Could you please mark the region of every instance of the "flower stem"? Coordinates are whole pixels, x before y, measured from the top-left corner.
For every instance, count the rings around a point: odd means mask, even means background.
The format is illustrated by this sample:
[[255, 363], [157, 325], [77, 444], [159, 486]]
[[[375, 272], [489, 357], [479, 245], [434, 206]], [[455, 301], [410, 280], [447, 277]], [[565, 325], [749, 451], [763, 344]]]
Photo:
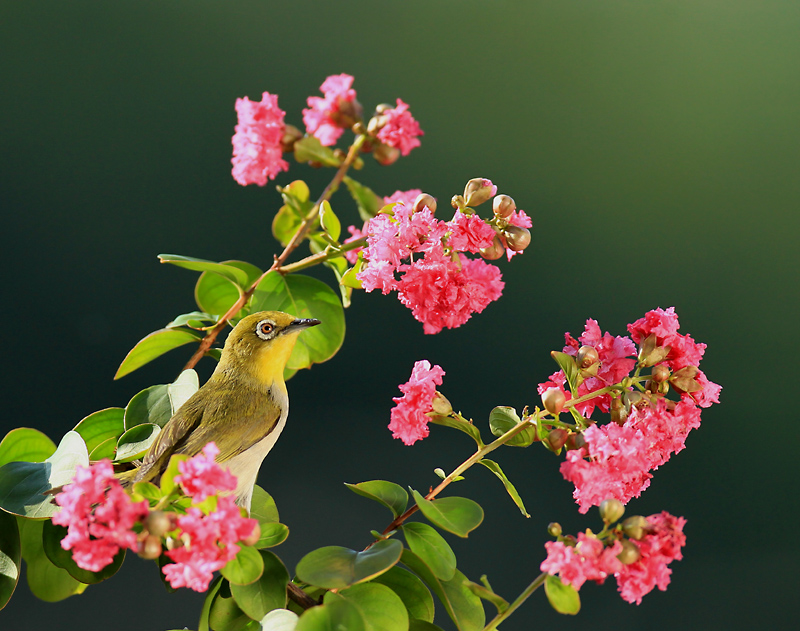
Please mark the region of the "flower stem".
[[362, 247], [366, 244], [366, 237], [364, 237], [342, 245], [339, 248], [328, 250], [312, 255], [293, 263], [276, 268], [276, 271], [281, 274], [285, 274], [299, 271], [323, 262], [343, 256], [346, 252]]
[[547, 577], [547, 573], [542, 573], [534, 579], [532, 583], [504, 610], [500, 612], [484, 627], [483, 631], [492, 631], [496, 629], [500, 623], [506, 619], [530, 597], [534, 591], [542, 585]]

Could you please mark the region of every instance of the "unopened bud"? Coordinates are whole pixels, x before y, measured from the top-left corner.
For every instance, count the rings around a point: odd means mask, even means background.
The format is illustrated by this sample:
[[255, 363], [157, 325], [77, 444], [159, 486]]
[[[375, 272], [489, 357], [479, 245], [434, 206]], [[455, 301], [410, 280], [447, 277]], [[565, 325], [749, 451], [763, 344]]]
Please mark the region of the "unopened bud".
[[551, 522], [548, 526], [547, 531], [550, 536], [556, 537], [560, 536], [562, 532], [562, 528], [560, 524], [556, 522]]
[[150, 534], [139, 544], [139, 549], [138, 554], [141, 558], [149, 560], [156, 559], [161, 556], [162, 548], [160, 537]]
[[387, 103], [383, 103], [376, 106], [375, 110], [376, 114], [382, 114], [386, 111], [391, 109], [395, 106]]
[[566, 446], [567, 450], [575, 450], [583, 448], [587, 443], [587, 442], [582, 432], [577, 432], [579, 433], [570, 434], [567, 440]]
[[625, 506], [618, 500], [613, 498], [609, 498], [601, 502], [599, 509], [601, 519], [607, 524], [608, 524], [618, 521], [623, 515], [625, 511]]
[[509, 248], [515, 251], [523, 251], [530, 245], [531, 239], [530, 231], [526, 228], [512, 225], [509, 225], [505, 228], [503, 233], [506, 239]]
[[469, 180], [465, 187], [463, 196], [467, 206], [476, 206], [490, 199], [497, 189], [490, 180], [483, 178], [474, 178]]
[[628, 411], [620, 397], [612, 398], [610, 416], [612, 421], [619, 425], [623, 425], [628, 416]]
[[560, 450], [565, 444], [569, 435], [568, 431], [562, 428], [556, 428], [549, 433], [547, 437], [547, 442], [554, 452]]
[[555, 416], [561, 413], [566, 402], [566, 397], [563, 391], [558, 388], [548, 388], [542, 395], [542, 401], [546, 410], [550, 413]]
[[421, 212], [425, 206], [433, 213], [435, 213], [437, 207], [437, 203], [434, 197], [426, 193], [422, 193], [417, 196], [413, 204], [413, 213]]
[[631, 541], [625, 539], [622, 543], [622, 551], [617, 555], [617, 559], [623, 564], [627, 565], [637, 562], [641, 556], [641, 553], [639, 547]]
[[640, 515], [634, 515], [624, 520], [622, 524], [622, 531], [631, 539], [640, 540], [646, 535], [650, 525], [644, 517]]
[[388, 117], [381, 115], [376, 115], [370, 119], [368, 123], [367, 130], [370, 135], [374, 136], [385, 126], [388, 121]]
[[451, 199], [451, 206], [455, 209], [461, 209], [465, 208], [467, 204], [464, 199], [461, 195], [454, 195]]
[[376, 146], [373, 151], [373, 156], [378, 163], [384, 166], [390, 165], [397, 161], [401, 154], [400, 149], [386, 145], [381, 143]]
[[256, 523], [253, 529], [252, 533], [245, 538], [241, 540], [241, 543], [247, 546], [252, 546], [257, 543], [261, 536], [261, 532], [260, 527], [258, 523]]
[[363, 135], [366, 133], [367, 129], [361, 121], [357, 121], [352, 127], [352, 132], [358, 135]]
[[495, 229], [496, 233], [491, 246], [479, 250], [482, 257], [488, 260], [495, 260], [501, 258], [506, 252], [506, 246], [504, 240], [497, 229]]
[[361, 120], [363, 113], [363, 106], [356, 100], [348, 101], [343, 99], [339, 99], [338, 104], [338, 110], [331, 117], [334, 122], [340, 127], [347, 129], [351, 129], [353, 125]]
[[599, 355], [597, 351], [593, 346], [588, 345], [584, 345], [579, 348], [576, 358], [576, 361], [579, 367], [585, 369], [599, 361]]
[[150, 512], [147, 516], [144, 522], [145, 529], [152, 535], [159, 538], [174, 527], [171, 522], [170, 517], [163, 511], [156, 510]]
[[442, 416], [447, 416], [451, 414], [453, 410], [450, 402], [444, 395], [437, 391], [436, 391], [432, 401], [432, 408], [434, 412]]
[[493, 212], [497, 217], [506, 218], [512, 215], [516, 208], [515, 202], [510, 196], [501, 194], [494, 197], [493, 202]]
[[670, 376], [670, 371], [668, 367], [662, 364], [653, 367], [651, 377], [654, 381], [658, 383], [662, 383], [668, 380]]
[[289, 153], [294, 151], [294, 144], [303, 137], [304, 134], [295, 126], [288, 124], [284, 128], [284, 133], [281, 139], [281, 148], [282, 152]]

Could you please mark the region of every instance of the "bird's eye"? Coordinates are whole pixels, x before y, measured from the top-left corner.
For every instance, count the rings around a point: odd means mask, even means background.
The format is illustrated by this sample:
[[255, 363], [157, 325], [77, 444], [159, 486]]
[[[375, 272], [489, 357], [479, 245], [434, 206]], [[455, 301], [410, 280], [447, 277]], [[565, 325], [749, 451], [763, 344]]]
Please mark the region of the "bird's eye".
[[270, 338], [274, 330], [274, 323], [265, 320], [258, 323], [256, 330], [257, 335], [261, 338], [266, 340]]

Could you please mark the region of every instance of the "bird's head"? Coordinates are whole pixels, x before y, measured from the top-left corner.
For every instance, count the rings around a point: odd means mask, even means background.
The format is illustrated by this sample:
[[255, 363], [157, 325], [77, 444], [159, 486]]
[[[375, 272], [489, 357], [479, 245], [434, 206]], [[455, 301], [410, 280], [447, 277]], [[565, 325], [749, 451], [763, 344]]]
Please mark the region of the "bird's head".
[[305, 329], [320, 324], [318, 319], [301, 319], [280, 311], [263, 311], [248, 315], [235, 326], [226, 339], [218, 369], [225, 372], [234, 371], [240, 375], [247, 374], [260, 383], [268, 385], [277, 380], [283, 381], [283, 371], [290, 356], [299, 333]]

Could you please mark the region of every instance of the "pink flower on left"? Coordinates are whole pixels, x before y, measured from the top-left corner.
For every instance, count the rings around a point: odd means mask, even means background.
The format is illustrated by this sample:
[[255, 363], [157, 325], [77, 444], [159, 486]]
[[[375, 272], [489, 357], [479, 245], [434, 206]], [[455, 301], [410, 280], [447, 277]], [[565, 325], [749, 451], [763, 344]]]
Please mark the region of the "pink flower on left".
[[238, 121], [232, 141], [233, 146], [232, 175], [240, 185], [256, 184], [263, 187], [268, 180], [272, 180], [282, 171], [287, 171], [290, 165], [282, 159], [281, 142], [285, 131], [284, 112], [278, 107], [277, 96], [264, 91], [261, 102], [251, 101], [246, 97], [237, 99], [236, 106]]
[[97, 573], [111, 563], [120, 549], [127, 548], [136, 551], [138, 547], [136, 533], [132, 530], [135, 523], [144, 519], [148, 513], [148, 501], [134, 503], [114, 477], [113, 466], [106, 458], [88, 467], [78, 466], [74, 480], [55, 496], [55, 501], [62, 509], [52, 517], [52, 523], [67, 527], [68, 533], [61, 543], [62, 548], [72, 551], [73, 559], [79, 567]]
[[429, 435], [427, 413], [433, 410], [433, 401], [436, 391], [436, 386], [441, 384], [445, 371], [438, 365], [432, 365], [426, 360], [420, 360], [415, 363], [409, 382], [400, 385], [399, 389], [404, 393], [402, 397], [392, 398], [396, 405], [391, 411], [391, 421], [388, 428], [393, 431], [393, 438], [400, 438], [407, 446]]

